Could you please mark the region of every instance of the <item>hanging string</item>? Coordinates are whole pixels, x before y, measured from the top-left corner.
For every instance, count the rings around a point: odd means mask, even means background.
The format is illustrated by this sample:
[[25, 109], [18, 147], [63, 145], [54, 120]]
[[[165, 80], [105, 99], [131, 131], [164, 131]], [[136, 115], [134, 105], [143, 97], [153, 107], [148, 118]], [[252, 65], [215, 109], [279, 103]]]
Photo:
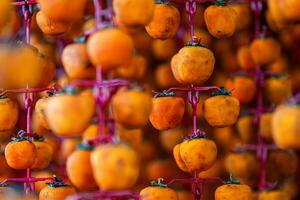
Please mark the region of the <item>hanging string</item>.
[[186, 12], [188, 15], [189, 23], [188, 21], [190, 32], [190, 41], [193, 42], [194, 42], [194, 17], [197, 9], [196, 0], [186, 0], [185, 2], [185, 6]]

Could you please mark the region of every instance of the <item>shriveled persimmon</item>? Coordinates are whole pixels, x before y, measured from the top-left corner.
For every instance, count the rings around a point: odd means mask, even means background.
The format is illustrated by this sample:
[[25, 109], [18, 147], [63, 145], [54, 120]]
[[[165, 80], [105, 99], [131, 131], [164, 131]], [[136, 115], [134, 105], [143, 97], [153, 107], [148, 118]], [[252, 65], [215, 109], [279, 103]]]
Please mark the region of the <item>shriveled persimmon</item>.
[[153, 100], [153, 106], [152, 111], [149, 117], [151, 123], [156, 129], [161, 130], [165, 130], [177, 127], [180, 123], [182, 119], [185, 109], [185, 104], [184, 100], [180, 97], [176, 97], [174, 93], [162, 92], [164, 93], [160, 93], [156, 94]]

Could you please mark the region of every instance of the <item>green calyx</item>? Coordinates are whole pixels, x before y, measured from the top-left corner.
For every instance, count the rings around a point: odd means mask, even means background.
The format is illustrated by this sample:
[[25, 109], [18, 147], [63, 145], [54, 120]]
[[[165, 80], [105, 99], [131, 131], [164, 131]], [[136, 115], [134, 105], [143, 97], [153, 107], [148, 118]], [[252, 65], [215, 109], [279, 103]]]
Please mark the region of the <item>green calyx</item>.
[[45, 183], [50, 187], [56, 187], [54, 188], [59, 187], [64, 187], [68, 186], [68, 185], [64, 183], [62, 179], [61, 179], [55, 175], [53, 175], [54, 182], [53, 180], [53, 182]]
[[289, 77], [288, 74], [283, 74], [275, 73], [273, 74], [272, 74], [267, 78], [272, 79], [272, 78], [275, 79], [284, 78], [288, 78]]
[[216, 91], [217, 92], [212, 92], [211, 95], [212, 96], [227, 95], [231, 95], [231, 91], [227, 90], [223, 87], [220, 87], [220, 90]]
[[86, 41], [86, 37], [82, 36], [83, 37], [78, 37], [74, 39], [74, 42], [79, 43], [85, 43]]
[[225, 6], [226, 4], [224, 0], [216, 0], [215, 3], [216, 6]]
[[156, 4], [161, 4], [170, 5], [170, 2], [167, 0], [156, 0], [155, 3]]
[[240, 181], [236, 179], [233, 178], [233, 174], [231, 173], [230, 172], [230, 176], [228, 181], [226, 181], [226, 184], [240, 184]]
[[6, 183], [0, 183], [0, 187], [8, 187], [8, 184]]
[[6, 99], [8, 97], [6, 95], [2, 95], [1, 94], [0, 99]]
[[154, 98], [165, 97], [174, 97], [175, 95], [175, 93], [173, 92], [169, 92], [165, 90], [163, 92], [155, 94], [154, 97]]
[[140, 86], [136, 85], [133, 86], [129, 88], [135, 91], [142, 92], [143, 90], [144, 89]]
[[232, 78], [241, 76], [244, 77], [248, 77], [252, 78], [254, 77], [250, 74], [249, 74], [241, 71], [237, 72], [231, 75], [233, 76], [231, 76]]
[[64, 87], [63, 89], [56, 93], [56, 95], [68, 94], [72, 95], [80, 93], [79, 92], [75, 87], [69, 86]]
[[206, 133], [202, 131], [199, 129], [198, 128], [196, 132], [192, 134], [187, 136], [187, 137], [184, 138], [184, 141], [196, 139], [205, 139], [206, 137]]
[[163, 178], [158, 178], [157, 181], [151, 181], [150, 184], [151, 186], [156, 187], [167, 188], [168, 187], [167, 184], [164, 184], [160, 182], [164, 180]]
[[88, 143], [89, 144], [84, 143], [80, 143], [82, 144], [77, 145], [77, 149], [80, 150], [86, 150], [91, 151], [95, 148], [94, 147], [93, 145]]
[[33, 141], [38, 141], [42, 142], [46, 139], [42, 136], [36, 135], [38, 136], [33, 137]]
[[27, 136], [23, 136], [21, 135], [25, 133], [25, 131], [24, 130], [20, 130], [17, 135], [16, 137], [12, 137], [11, 140], [11, 141], [16, 142], [25, 141], [29, 141], [29, 137]]
[[204, 45], [198, 42], [192, 41], [190, 41], [186, 43], [185, 46], [194, 47], [205, 47], [206, 48]]

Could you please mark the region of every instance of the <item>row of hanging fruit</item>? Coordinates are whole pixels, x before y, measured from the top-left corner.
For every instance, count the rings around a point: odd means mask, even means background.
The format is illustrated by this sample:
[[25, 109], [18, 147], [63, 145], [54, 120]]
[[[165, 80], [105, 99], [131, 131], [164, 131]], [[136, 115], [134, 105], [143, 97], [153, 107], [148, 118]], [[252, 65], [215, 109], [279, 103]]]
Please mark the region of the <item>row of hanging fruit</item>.
[[245, 0], [239, 1], [209, 0], [19, 0], [0, 0], [0, 146], [0, 199], [29, 199], [52, 200], [77, 199], [206, 200], [255, 200], [290, 200], [299, 198], [298, 165], [300, 142], [299, 138], [300, 70], [299, 64], [300, 46], [300, 0]]

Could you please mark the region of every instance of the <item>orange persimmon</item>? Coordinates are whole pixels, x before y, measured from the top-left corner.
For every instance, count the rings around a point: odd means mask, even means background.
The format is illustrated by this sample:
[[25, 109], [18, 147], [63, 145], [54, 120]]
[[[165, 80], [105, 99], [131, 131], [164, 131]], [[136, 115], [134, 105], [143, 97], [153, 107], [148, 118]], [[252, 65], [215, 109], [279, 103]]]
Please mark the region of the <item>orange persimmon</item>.
[[185, 104], [184, 100], [180, 97], [176, 97], [174, 93], [170, 93], [165, 92], [156, 94], [153, 100], [153, 104], [152, 111], [149, 117], [149, 119], [152, 125], [157, 129], [161, 131], [164, 130], [171, 129], [177, 127], [180, 123], [182, 119], [185, 109]]
[[119, 68], [117, 68], [117, 73], [120, 77], [133, 80], [140, 80], [144, 77], [147, 70], [147, 66], [148, 64], [147, 60], [144, 56], [140, 55], [137, 55], [133, 57], [130, 62], [127, 66], [123, 66]]
[[170, 87], [175, 86], [179, 84], [175, 78], [172, 72], [172, 70], [170, 64], [162, 64], [158, 65], [155, 71], [155, 82], [158, 87], [161, 88], [165, 89]]
[[175, 79], [179, 82], [183, 84], [202, 84], [209, 79], [212, 73], [214, 68], [215, 60], [214, 55], [212, 51], [204, 47], [199, 44], [195, 44], [195, 46], [193, 42], [193, 44], [181, 48], [179, 52], [175, 55], [173, 57], [171, 61], [171, 66]]
[[67, 199], [68, 196], [71, 196], [76, 194], [76, 190], [71, 186], [67, 185], [61, 180], [57, 178], [55, 178], [56, 180], [50, 183], [47, 183], [47, 186], [46, 186], [40, 191], [39, 196], [39, 200], [63, 200]]
[[232, 8], [228, 6], [226, 6], [224, 1], [222, 0], [217, 0], [215, 4], [210, 6], [205, 10], [204, 15], [205, 22], [208, 30], [210, 34], [217, 38], [228, 37], [230, 37], [235, 32], [237, 24], [237, 16], [238, 18], [236, 11]]
[[259, 65], [264, 65], [269, 64], [276, 60], [279, 56], [280, 58], [281, 50], [280, 43], [276, 40], [272, 38], [255, 38], [257, 39], [253, 40], [250, 46], [250, 53], [255, 63]]
[[[74, 91], [70, 89], [67, 93], [62, 94], [50, 97], [47, 100], [47, 104], [45, 110], [46, 117], [50, 127], [52, 131], [56, 134], [60, 136], [80, 136], [87, 127], [93, 116], [95, 111], [95, 99], [89, 95], [79, 94], [74, 93]], [[76, 123], [73, 122], [76, 120]]]
[[125, 66], [129, 64], [132, 58], [133, 54], [134, 46], [132, 38], [127, 34], [120, 30], [116, 28], [108, 28], [99, 31], [95, 33], [90, 36], [87, 42], [87, 50], [89, 58], [91, 62], [95, 67], [99, 67], [105, 71], [116, 68], [121, 66]]
[[265, 97], [271, 102], [277, 105], [284, 102], [286, 100], [292, 95], [292, 87], [290, 78], [288, 76], [279, 74], [281, 75], [274, 75], [274, 76], [267, 79], [266, 78], [264, 92], [265, 93]]
[[175, 36], [179, 27], [180, 21], [180, 14], [178, 10], [175, 6], [161, 2], [155, 4], [152, 20], [150, 22], [145, 28], [146, 28], [146, 30], [150, 36], [156, 39], [163, 39], [161, 40], [169, 39]]
[[222, 88], [220, 91], [213, 93], [213, 96], [205, 100], [203, 105], [204, 109], [204, 117], [208, 123], [212, 126], [217, 127], [224, 127], [233, 125], [237, 120], [240, 110], [240, 104], [238, 99], [232, 96], [230, 96], [230, 92]]
[[245, 104], [249, 103], [254, 99], [256, 92], [256, 83], [253, 77], [245, 74], [237, 74], [233, 77], [228, 79], [225, 84], [225, 88], [232, 91], [232, 96], [236, 97], [240, 102], [241, 104]]
[[65, 33], [69, 30], [70, 26], [68, 23], [59, 21], [55, 21], [46, 15], [45, 15], [43, 11], [39, 11], [36, 16], [36, 19], [38, 26], [45, 35], [53, 36], [57, 36], [61, 35]]
[[43, 137], [38, 137], [33, 139], [33, 144], [35, 145], [36, 151], [36, 155], [35, 160], [31, 168], [36, 169], [42, 169], [47, 168], [51, 161], [52, 161], [54, 150], [51, 145], [46, 142], [45, 142]]
[[87, 0], [77, 0], [70, 4], [69, 0], [50, 0], [52, 1], [46, 0], [38, 0], [39, 6], [40, 4], [41, 9], [45, 14], [47, 16], [56, 21], [67, 22], [69, 22], [68, 23], [77, 21], [82, 18], [84, 14], [84, 10]]
[[254, 70], [256, 67], [255, 63], [252, 58], [251, 56], [250, 49], [248, 46], [243, 46], [239, 48], [237, 54], [237, 59], [238, 63], [241, 68], [241, 69], [246, 70]]
[[176, 145], [173, 150], [173, 154], [176, 162], [178, 166], [182, 171], [187, 172], [192, 172], [196, 170], [200, 172], [208, 170], [213, 164], [215, 162], [217, 155], [217, 148], [215, 143], [211, 140], [205, 138], [201, 137], [197, 137], [193, 139], [188, 139], [181, 143]]
[[88, 56], [85, 43], [73, 43], [75, 44], [70, 44], [65, 47], [62, 53], [62, 58], [61, 56], [62, 63], [67, 74], [71, 79], [85, 79], [94, 78], [95, 76], [95, 68], [91, 66]]
[[13, 129], [16, 124], [18, 120], [19, 112], [18, 104], [13, 100], [7, 97], [3, 96], [1, 97], [0, 98], [0, 131], [7, 131]]
[[151, 97], [148, 93], [140, 91], [132, 90], [120, 90], [113, 98], [112, 100], [112, 104], [113, 112], [116, 122], [119, 123], [126, 128], [139, 128], [143, 127], [147, 124], [152, 107], [152, 101]]
[[176, 40], [172, 39], [162, 40], [158, 39], [154, 39], [152, 43], [152, 51], [155, 58], [159, 60], [167, 60], [171, 58], [172, 58], [173, 55], [176, 54], [177, 50], [177, 47]]
[[126, 26], [133, 27], [140, 26], [144, 26], [148, 24], [151, 20], [153, 14], [155, 3], [154, 5], [154, 0], [145, 0], [141, 1], [137, 0], [114, 0], [113, 3], [113, 9], [118, 20], [119, 21]]
[[176, 192], [172, 189], [168, 188], [167, 185], [163, 184], [159, 181], [163, 180], [160, 177], [157, 182], [153, 181], [151, 182], [151, 186], [149, 186], [145, 188], [140, 191], [140, 196], [141, 200], [178, 200], [178, 196]]
[[278, 106], [274, 112], [272, 120], [272, 133], [275, 144], [280, 148], [287, 149], [299, 149], [300, 147], [300, 141], [298, 140], [298, 136], [300, 133], [299, 127], [300, 119], [300, 109], [299, 105], [295, 104], [296, 105], [290, 104], [284, 104], [279, 106]]
[[37, 151], [35, 145], [31, 142], [22, 137], [13, 138], [13, 141], [10, 142], [6, 145], [5, 150], [5, 156], [7, 163], [11, 168], [16, 169], [22, 169], [31, 168], [35, 161], [35, 159], [37, 155]]
[[139, 162], [138, 157], [135, 151], [128, 146], [124, 144], [112, 144], [108, 143], [103, 145], [98, 146], [91, 154], [91, 163], [94, 176], [96, 182], [99, 187], [104, 190], [118, 190], [129, 189], [134, 185], [137, 180], [139, 173]]
[[82, 191], [87, 191], [92, 190], [97, 188], [97, 185], [94, 179], [93, 174], [90, 158], [91, 153], [94, 148], [93, 146], [86, 144], [81, 144], [77, 146], [77, 150], [76, 150], [67, 158], [66, 165], [66, 170], [68, 177], [72, 183], [75, 187]]

